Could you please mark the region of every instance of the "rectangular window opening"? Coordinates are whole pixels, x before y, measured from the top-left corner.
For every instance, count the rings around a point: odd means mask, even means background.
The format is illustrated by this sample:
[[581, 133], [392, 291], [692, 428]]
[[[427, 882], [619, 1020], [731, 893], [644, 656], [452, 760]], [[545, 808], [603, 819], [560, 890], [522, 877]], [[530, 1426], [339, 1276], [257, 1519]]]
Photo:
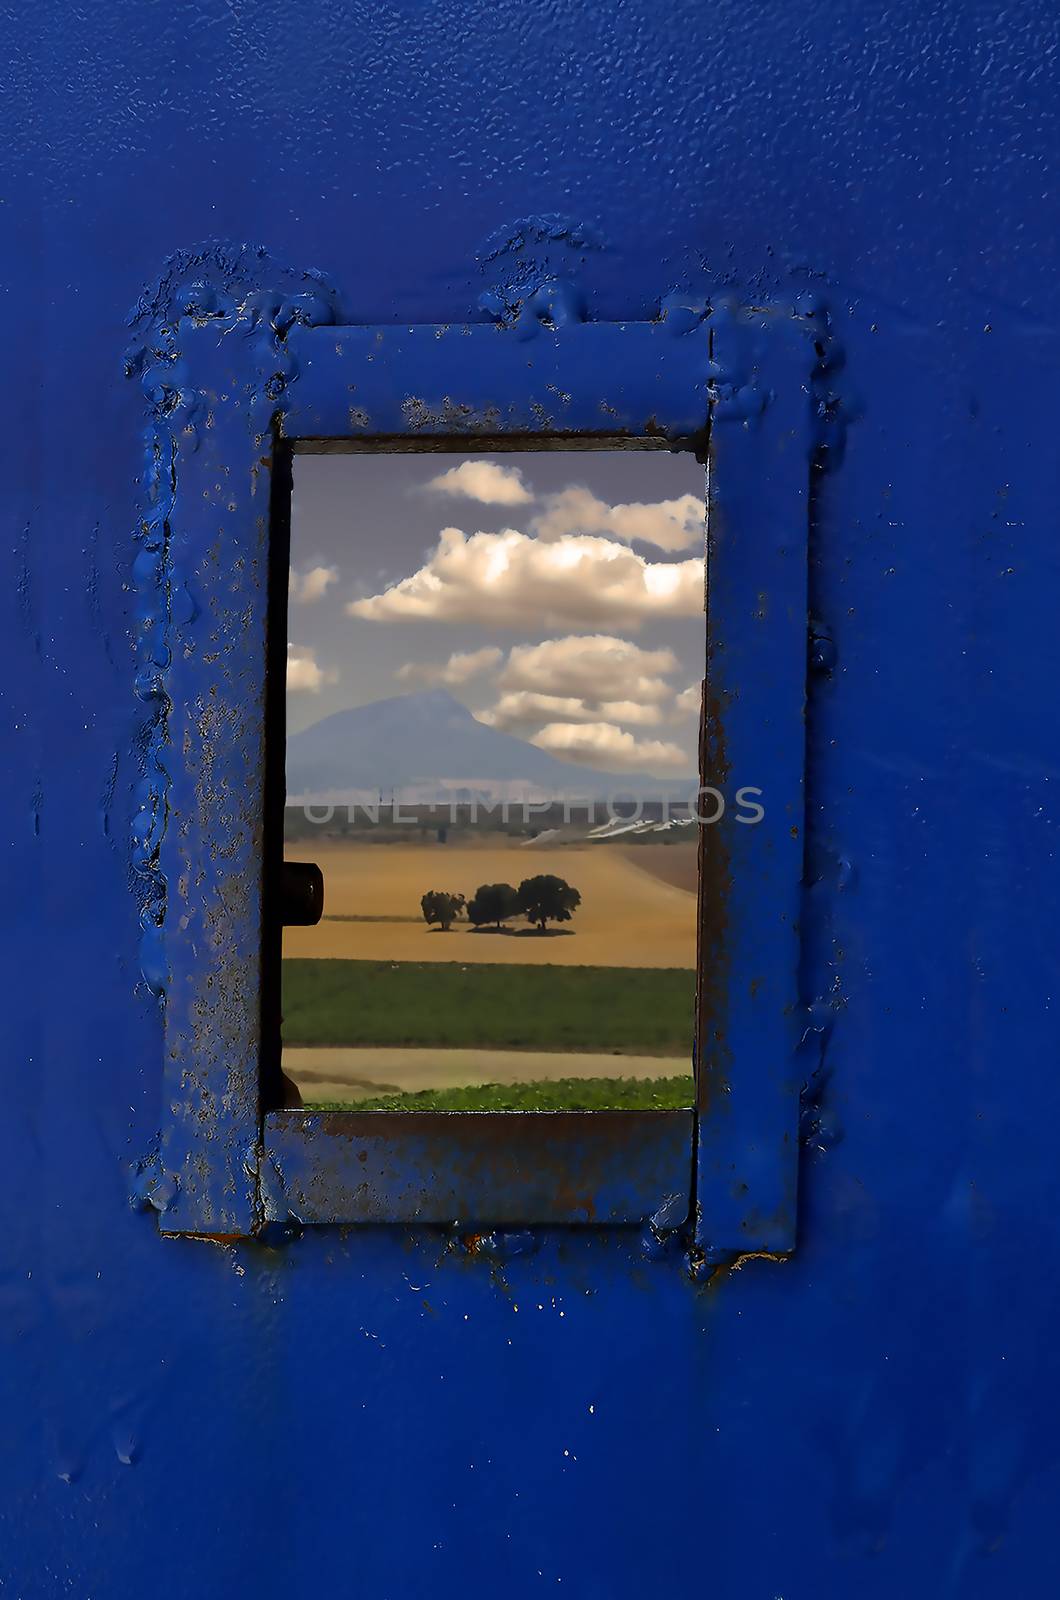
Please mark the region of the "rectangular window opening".
[[264, 979], [265, 1109], [437, 1111], [645, 1110], [692, 1107], [699, 925], [700, 735], [704, 650], [705, 479], [696, 457], [652, 441], [452, 441], [428, 451], [422, 441], [374, 441], [353, 451], [311, 446], [279, 459], [273, 474]]

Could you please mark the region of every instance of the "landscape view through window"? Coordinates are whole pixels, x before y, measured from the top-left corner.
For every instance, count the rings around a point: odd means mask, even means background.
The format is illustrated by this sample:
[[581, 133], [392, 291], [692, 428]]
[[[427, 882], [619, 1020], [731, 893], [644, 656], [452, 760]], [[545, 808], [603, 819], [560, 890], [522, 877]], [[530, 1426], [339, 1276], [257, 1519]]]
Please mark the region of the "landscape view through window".
[[542, 1109], [691, 1105], [697, 911], [698, 736], [704, 652], [704, 472], [692, 457], [653, 449], [518, 453], [297, 455], [294, 464], [288, 630], [285, 858], [319, 864], [326, 886], [320, 924], [284, 930], [283, 1066], [307, 1106], [379, 1109]]

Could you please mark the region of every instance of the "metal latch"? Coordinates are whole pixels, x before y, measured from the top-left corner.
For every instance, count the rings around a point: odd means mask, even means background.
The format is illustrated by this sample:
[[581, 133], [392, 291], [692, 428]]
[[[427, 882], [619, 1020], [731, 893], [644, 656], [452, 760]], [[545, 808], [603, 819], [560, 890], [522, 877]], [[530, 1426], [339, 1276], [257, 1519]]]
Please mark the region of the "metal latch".
[[323, 912], [324, 898], [324, 881], [321, 869], [314, 863], [283, 861], [280, 901], [282, 926], [313, 926], [319, 923]]

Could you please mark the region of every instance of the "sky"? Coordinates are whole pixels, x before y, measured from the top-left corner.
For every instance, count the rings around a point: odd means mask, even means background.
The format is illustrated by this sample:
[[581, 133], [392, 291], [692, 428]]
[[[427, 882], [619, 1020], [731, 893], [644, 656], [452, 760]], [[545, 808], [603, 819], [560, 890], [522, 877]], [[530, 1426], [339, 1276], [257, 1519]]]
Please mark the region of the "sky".
[[682, 776], [694, 773], [705, 638], [703, 609], [704, 473], [692, 456], [657, 449], [560, 452], [298, 455], [294, 463], [288, 651], [288, 730], [295, 733], [334, 712], [421, 689], [443, 687], [485, 722], [566, 760], [607, 770]]

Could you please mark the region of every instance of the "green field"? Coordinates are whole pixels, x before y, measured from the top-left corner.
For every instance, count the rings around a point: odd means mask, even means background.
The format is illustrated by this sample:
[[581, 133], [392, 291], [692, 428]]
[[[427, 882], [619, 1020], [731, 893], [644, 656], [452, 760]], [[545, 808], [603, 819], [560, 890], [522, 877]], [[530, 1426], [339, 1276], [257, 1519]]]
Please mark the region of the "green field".
[[508, 1085], [491, 1084], [449, 1089], [390, 1094], [352, 1101], [305, 1101], [306, 1111], [400, 1110], [405, 1111], [511, 1111], [629, 1109], [668, 1109], [689, 1107], [692, 1099], [692, 1080], [690, 1075], [650, 1080], [622, 1078], [581, 1079], [573, 1078]]
[[422, 1046], [690, 1055], [693, 1030], [694, 974], [688, 970], [545, 966], [290, 959], [283, 962], [283, 1040], [289, 1046]]

